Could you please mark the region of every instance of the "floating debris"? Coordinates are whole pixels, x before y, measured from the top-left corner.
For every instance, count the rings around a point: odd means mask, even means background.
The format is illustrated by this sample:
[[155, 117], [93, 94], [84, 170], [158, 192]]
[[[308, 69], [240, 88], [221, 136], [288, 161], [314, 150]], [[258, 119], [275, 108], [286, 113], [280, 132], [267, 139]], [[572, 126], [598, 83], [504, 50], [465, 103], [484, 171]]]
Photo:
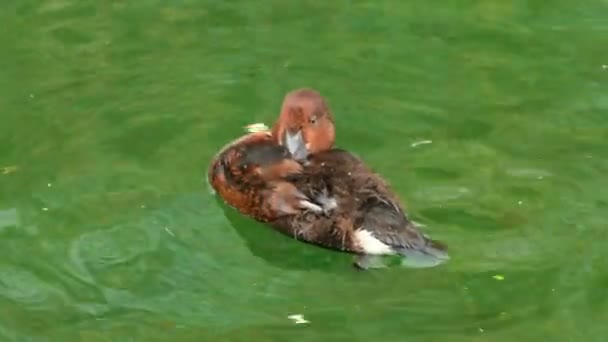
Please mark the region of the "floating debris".
[[411, 147], [415, 147], [426, 144], [431, 144], [432, 142], [432, 140], [420, 140], [422, 141], [418, 141], [411, 144]]
[[5, 175], [16, 172], [19, 168], [19, 167], [15, 165], [13, 166], [0, 167], [1, 173]]
[[303, 315], [299, 314], [295, 314], [293, 315], [289, 315], [288, 318], [289, 319], [293, 320], [295, 324], [305, 324], [310, 323], [310, 322], [304, 319]]
[[175, 236], [173, 232], [171, 231], [169, 227], [164, 227], [165, 230], [169, 235], [174, 236]]
[[47, 211], [50, 209], [46, 207], [43, 207], [42, 209], [43, 211]]
[[495, 278], [493, 279], [501, 281], [505, 279], [503, 275], [495, 275], [491, 278]]
[[269, 127], [267, 126], [263, 123], [254, 123], [256, 124], [251, 124], [244, 127], [247, 132], [253, 133], [258, 132], [262, 132], [269, 131]]

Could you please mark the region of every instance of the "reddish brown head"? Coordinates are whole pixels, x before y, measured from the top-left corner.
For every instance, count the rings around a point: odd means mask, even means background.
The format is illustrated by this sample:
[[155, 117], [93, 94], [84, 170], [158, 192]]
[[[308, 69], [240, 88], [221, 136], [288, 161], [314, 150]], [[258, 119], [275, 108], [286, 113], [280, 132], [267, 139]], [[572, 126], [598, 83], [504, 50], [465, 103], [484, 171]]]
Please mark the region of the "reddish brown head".
[[325, 100], [317, 91], [310, 89], [298, 89], [287, 94], [284, 99], [282, 106], [280, 115], [272, 130], [273, 137], [278, 144], [286, 146], [292, 154], [293, 158], [301, 160], [306, 158], [308, 154], [314, 153], [330, 149], [333, 145], [335, 141], [335, 128], [331, 112]]

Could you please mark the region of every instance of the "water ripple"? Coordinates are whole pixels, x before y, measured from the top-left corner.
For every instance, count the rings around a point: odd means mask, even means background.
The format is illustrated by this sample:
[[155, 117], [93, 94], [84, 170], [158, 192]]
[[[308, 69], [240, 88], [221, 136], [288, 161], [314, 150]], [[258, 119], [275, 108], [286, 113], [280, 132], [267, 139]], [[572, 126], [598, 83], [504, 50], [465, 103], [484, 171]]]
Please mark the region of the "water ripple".
[[83, 234], [72, 242], [69, 253], [69, 257], [78, 276], [83, 280], [90, 283], [94, 282], [91, 271], [102, 271], [123, 265], [131, 266], [129, 264], [134, 262], [137, 263], [139, 257], [148, 252], [154, 251], [158, 248], [160, 241], [160, 227], [153, 225], [140, 227], [126, 224], [112, 228], [99, 230], [92, 232]]
[[17, 267], [6, 265], [0, 266], [0, 295], [6, 298], [25, 305], [39, 308], [50, 305], [58, 300], [63, 301], [67, 298], [63, 292], [51, 286], [33, 274]]
[[432, 202], [441, 202], [454, 200], [471, 195], [472, 191], [466, 187], [450, 186], [433, 186], [418, 191], [414, 193], [414, 197], [422, 199]]

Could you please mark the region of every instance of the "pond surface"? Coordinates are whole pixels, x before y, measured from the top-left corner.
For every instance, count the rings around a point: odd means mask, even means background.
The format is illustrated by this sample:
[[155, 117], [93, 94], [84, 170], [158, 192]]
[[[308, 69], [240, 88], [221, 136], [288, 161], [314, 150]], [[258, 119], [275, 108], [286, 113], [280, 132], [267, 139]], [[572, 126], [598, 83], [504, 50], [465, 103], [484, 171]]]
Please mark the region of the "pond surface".
[[[607, 197], [608, 147], [608, 2], [604, 1], [450, 1], [441, 4], [392, 1], [192, 1], [7, 0], [1, 5], [0, 54], [0, 232], [0, 341], [373, 341], [606, 341], [608, 319]], [[392, 268], [369, 272], [354, 272], [351, 256], [299, 243], [237, 214], [211, 195], [203, 177], [210, 159], [221, 146], [242, 133], [242, 126], [256, 122], [273, 123], [285, 92], [304, 86], [314, 87], [327, 97], [335, 114], [339, 146], [355, 152], [390, 182], [428, 234], [449, 244], [452, 258], [448, 264], [429, 269]], [[287, 316], [301, 314], [310, 323], [297, 324]]]

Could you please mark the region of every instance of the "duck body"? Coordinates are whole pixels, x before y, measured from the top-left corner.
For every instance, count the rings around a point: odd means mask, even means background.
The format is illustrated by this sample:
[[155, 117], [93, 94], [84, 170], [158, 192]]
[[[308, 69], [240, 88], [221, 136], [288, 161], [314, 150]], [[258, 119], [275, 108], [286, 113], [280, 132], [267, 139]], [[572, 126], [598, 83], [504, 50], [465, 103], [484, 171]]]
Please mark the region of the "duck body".
[[303, 166], [291, 158], [288, 150], [282, 146], [275, 144], [270, 134], [265, 132], [259, 132], [246, 135], [226, 145], [213, 159], [208, 171], [208, 179], [211, 186], [226, 203], [243, 214], [262, 222], [269, 223], [273, 221], [278, 217], [286, 215], [293, 215], [307, 209], [322, 210], [309, 201], [293, 183], [283, 180], [287, 177], [301, 172]]
[[[408, 255], [415, 252], [431, 255], [442, 259], [447, 257], [446, 246], [423, 235], [408, 217], [398, 198], [383, 179], [364, 164], [362, 160], [345, 150], [335, 148], [310, 155], [304, 163], [303, 173], [287, 177], [305, 195], [324, 209], [331, 222], [331, 227], [321, 227], [314, 215], [308, 219], [294, 220], [291, 224], [304, 226], [298, 230], [312, 235], [306, 239], [325, 241], [326, 246], [360, 254], [377, 255], [397, 254]], [[330, 236], [324, 236], [325, 232], [330, 232]]]
[[278, 231], [295, 239], [327, 248], [360, 255], [355, 265], [363, 269], [371, 267], [373, 262], [368, 256], [399, 254], [407, 257], [416, 254], [427, 255], [439, 260], [447, 259], [446, 246], [421, 234], [415, 225], [408, 218], [398, 200], [384, 180], [371, 170], [357, 157], [345, 150], [334, 148], [307, 155], [305, 160], [294, 160], [288, 148], [275, 143], [270, 134], [257, 133], [245, 136], [226, 146], [213, 160], [208, 172], [210, 184], [223, 200], [243, 214], [270, 225]]

